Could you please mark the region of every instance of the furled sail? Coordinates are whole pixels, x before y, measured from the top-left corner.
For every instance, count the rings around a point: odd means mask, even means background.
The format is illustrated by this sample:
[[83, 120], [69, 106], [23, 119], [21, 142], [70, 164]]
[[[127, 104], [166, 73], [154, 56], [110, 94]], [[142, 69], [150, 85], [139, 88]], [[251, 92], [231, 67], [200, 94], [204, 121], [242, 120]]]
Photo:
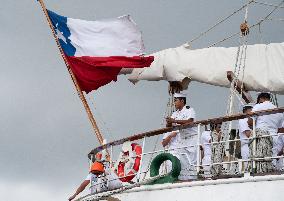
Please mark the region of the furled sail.
[[[160, 80], [175, 81], [182, 81], [186, 78], [190, 78], [191, 80], [218, 86], [229, 87], [230, 83], [227, 78], [227, 71], [234, 71], [237, 55], [238, 47], [231, 47], [227, 48], [223, 47], [215, 47], [192, 50], [183, 45], [179, 47], [163, 50], [153, 54], [155, 59], [149, 68], [143, 69], [134, 69], [129, 76], [130, 81], [135, 82], [142, 80], [156, 81]], [[284, 95], [284, 43], [272, 43], [270, 44], [261, 44], [249, 45], [247, 46], [243, 81], [245, 82], [246, 89], [253, 91], [269, 91]], [[242, 72], [240, 72], [239, 78], [242, 78]]]

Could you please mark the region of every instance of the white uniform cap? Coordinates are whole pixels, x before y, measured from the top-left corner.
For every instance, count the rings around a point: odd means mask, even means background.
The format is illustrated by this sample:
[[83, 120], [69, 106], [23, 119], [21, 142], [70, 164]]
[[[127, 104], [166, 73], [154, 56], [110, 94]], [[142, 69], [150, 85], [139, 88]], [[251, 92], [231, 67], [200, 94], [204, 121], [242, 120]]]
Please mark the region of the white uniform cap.
[[186, 98], [186, 94], [180, 93], [175, 93], [174, 96], [174, 98]]
[[245, 109], [245, 107], [254, 107], [255, 104], [253, 103], [249, 103], [247, 104], [241, 105], [240, 104], [239, 109], [242, 113], [243, 109]]
[[260, 92], [257, 92], [257, 95], [264, 93], [266, 93], [271, 95], [273, 94], [269, 91], [264, 91]]

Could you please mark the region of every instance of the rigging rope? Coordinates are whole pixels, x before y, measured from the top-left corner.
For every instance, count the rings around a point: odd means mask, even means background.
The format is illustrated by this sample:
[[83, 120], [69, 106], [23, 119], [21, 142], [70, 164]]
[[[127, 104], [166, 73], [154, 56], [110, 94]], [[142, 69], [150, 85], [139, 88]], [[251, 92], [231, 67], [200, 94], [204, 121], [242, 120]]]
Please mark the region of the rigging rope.
[[244, 49], [245, 47], [244, 53], [243, 66], [242, 71], [241, 86], [241, 93], [240, 93], [242, 97], [244, 86], [244, 82], [245, 68], [247, 53], [247, 38], [249, 37], [246, 37], [245, 45]]
[[[275, 7], [270, 13], [263, 18], [261, 19], [256, 23], [251, 26], [249, 26], [249, 29], [255, 28], [255, 27], [260, 25], [263, 22], [269, 19], [269, 16], [277, 10], [284, 2], [284, 1], [280, 1], [282, 2], [280, 3], [276, 6]], [[212, 44], [208, 46], [208, 48], [211, 47], [216, 46], [216, 45], [221, 43], [229, 39], [230, 39], [235, 36], [239, 34], [241, 32], [237, 32], [227, 37]]]
[[276, 95], [276, 93], [272, 93], [271, 96], [272, 103], [277, 107], [278, 107], [277, 93]]
[[93, 100], [91, 96], [90, 98], [91, 94], [89, 97], [87, 94], [88, 102], [90, 102], [92, 106], [91, 108], [93, 108], [95, 110], [94, 112], [93, 110], [94, 114], [96, 110], [96, 113], [97, 113], [99, 118], [96, 119], [100, 119], [103, 124], [103, 128], [105, 128], [107, 130], [106, 137], [109, 137], [111, 133], [111, 131], [104, 120], [102, 115], [99, 111], [95, 105]]
[[[232, 111], [234, 103], [234, 93], [238, 93], [236, 92], [237, 82], [238, 82], [241, 70], [242, 70], [242, 81], [243, 83], [243, 79], [245, 67], [246, 54], [247, 46], [247, 36], [245, 36], [241, 35], [240, 45], [239, 45], [237, 53], [235, 66], [234, 73], [235, 77], [234, 75], [232, 82], [231, 83], [229, 100], [227, 106], [226, 116], [227, 115], [231, 115], [233, 111]], [[225, 135], [226, 136], [225, 139], [226, 141], [227, 136]]]
[[[277, 7], [277, 5], [272, 4], [265, 2], [254, 1], [254, 3], [267, 6], [273, 7]], [[279, 8], [284, 8], [284, 6], [280, 6]]]
[[284, 18], [269, 18], [265, 20], [276, 21], [284, 21]]
[[201, 33], [196, 37], [194, 38], [190, 41], [186, 43], [189, 47], [191, 43], [197, 40], [202, 37], [202, 36], [206, 34], [216, 27], [220, 24], [222, 23], [237, 13], [245, 8], [250, 4], [254, 2], [254, 0], [250, 0], [250, 1], [242, 6], [238, 9], [236, 10], [232, 13], [215, 24], [205, 31]]
[[[234, 72], [234, 76], [231, 83], [230, 90], [230, 94], [228, 100], [227, 106], [226, 115], [230, 115], [233, 113], [234, 101], [235, 94], [237, 94], [236, 90], [239, 80], [240, 72], [242, 72], [241, 77], [242, 75], [241, 82], [241, 97], [242, 95], [244, 85], [243, 84], [245, 69], [246, 60], [247, 44], [247, 36], [249, 33], [248, 24], [247, 26], [248, 12], [248, 4], [246, 7], [244, 19], [244, 23], [240, 26], [241, 32], [239, 32], [239, 36], [240, 34], [239, 45], [237, 51], [235, 65]], [[228, 122], [226, 122], [222, 127], [222, 131], [224, 135], [223, 134], [222, 139], [226, 142], [225, 146], [225, 150], [222, 152], [221, 157], [224, 158], [224, 155], [229, 155], [229, 145], [228, 140], [229, 140], [232, 127], [232, 121]]]

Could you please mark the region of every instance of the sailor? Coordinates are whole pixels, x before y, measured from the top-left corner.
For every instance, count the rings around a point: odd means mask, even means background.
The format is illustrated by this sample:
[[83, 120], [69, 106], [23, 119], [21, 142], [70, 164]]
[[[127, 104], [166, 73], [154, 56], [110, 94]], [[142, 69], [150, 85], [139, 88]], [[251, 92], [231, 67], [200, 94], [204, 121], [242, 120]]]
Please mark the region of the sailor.
[[118, 188], [120, 188], [122, 185], [120, 181], [116, 175], [110, 170], [105, 171], [105, 168], [102, 162], [95, 161], [92, 165], [90, 169], [90, 172], [86, 178], [80, 185], [77, 189], [75, 193], [67, 200], [71, 201], [72, 200], [80, 193], [90, 184], [90, 188], [91, 194], [102, 192], [108, 190], [112, 190]]
[[[243, 118], [245, 119], [240, 119], [238, 123], [239, 125], [239, 134], [241, 142], [241, 156], [243, 160], [248, 160], [249, 156], [249, 145], [248, 147], [249, 139], [247, 138], [251, 137], [251, 133], [252, 131], [249, 127], [248, 122], [248, 118]], [[245, 114], [249, 114], [252, 110], [253, 106], [252, 104], [248, 104], [243, 106], [242, 111]], [[248, 166], [248, 162], [244, 162], [244, 170], [246, 171]]]
[[[253, 143], [250, 143], [250, 157], [254, 157], [259, 158], [277, 156], [276, 146], [277, 147], [278, 132], [278, 128], [281, 128], [283, 119], [284, 118], [282, 113], [275, 113], [277, 114], [272, 114], [260, 116], [256, 117], [256, 137], [260, 137], [255, 139], [256, 141], [256, 152], [255, 156], [253, 156]], [[271, 93], [263, 92], [258, 95], [257, 104], [253, 107], [252, 112], [271, 109], [275, 109], [277, 107], [270, 102], [271, 95], [269, 94]], [[261, 173], [269, 172], [273, 171], [276, 165], [276, 160], [273, 160], [273, 162], [269, 161], [256, 161], [256, 172]], [[253, 119], [248, 117], [248, 123], [251, 128], [253, 124]], [[260, 136], [271, 135], [268, 137], [262, 137]]]
[[[194, 127], [188, 128], [178, 131], [180, 138], [180, 143], [178, 143], [178, 147], [186, 147], [178, 151], [181, 164], [181, 172], [179, 178], [181, 180], [189, 180], [196, 179], [196, 168], [197, 134], [197, 130], [196, 126]], [[171, 117], [166, 118], [167, 126], [173, 126], [185, 124], [189, 123], [193, 123], [195, 119], [195, 113], [194, 109], [186, 105], [186, 95], [182, 93], [174, 93], [174, 102], [176, 110]]]

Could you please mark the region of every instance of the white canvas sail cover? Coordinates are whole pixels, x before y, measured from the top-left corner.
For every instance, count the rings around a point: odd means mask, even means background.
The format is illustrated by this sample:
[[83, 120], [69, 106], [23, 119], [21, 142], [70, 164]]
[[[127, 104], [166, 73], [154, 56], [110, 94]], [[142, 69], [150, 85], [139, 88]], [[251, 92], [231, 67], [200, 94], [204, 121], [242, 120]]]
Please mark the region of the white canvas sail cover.
[[[133, 82], [140, 80], [159, 81], [157, 80], [177, 81], [181, 81], [185, 78], [190, 78], [191, 80], [218, 86], [229, 87], [230, 84], [227, 78], [227, 71], [234, 71], [238, 47], [232, 47], [228, 48], [220, 47], [215, 47], [193, 50], [189, 49], [184, 46], [180, 46], [180, 47], [163, 50], [153, 54], [155, 60], [149, 68], [141, 69], [134, 69], [132, 73], [129, 76], [129, 80]], [[247, 49], [246, 62], [245, 66], [244, 81], [246, 88], [253, 91], [269, 91], [284, 95], [284, 43], [272, 43], [267, 45], [265, 44], [247, 45]], [[242, 71], [239, 77], [242, 78]]]

